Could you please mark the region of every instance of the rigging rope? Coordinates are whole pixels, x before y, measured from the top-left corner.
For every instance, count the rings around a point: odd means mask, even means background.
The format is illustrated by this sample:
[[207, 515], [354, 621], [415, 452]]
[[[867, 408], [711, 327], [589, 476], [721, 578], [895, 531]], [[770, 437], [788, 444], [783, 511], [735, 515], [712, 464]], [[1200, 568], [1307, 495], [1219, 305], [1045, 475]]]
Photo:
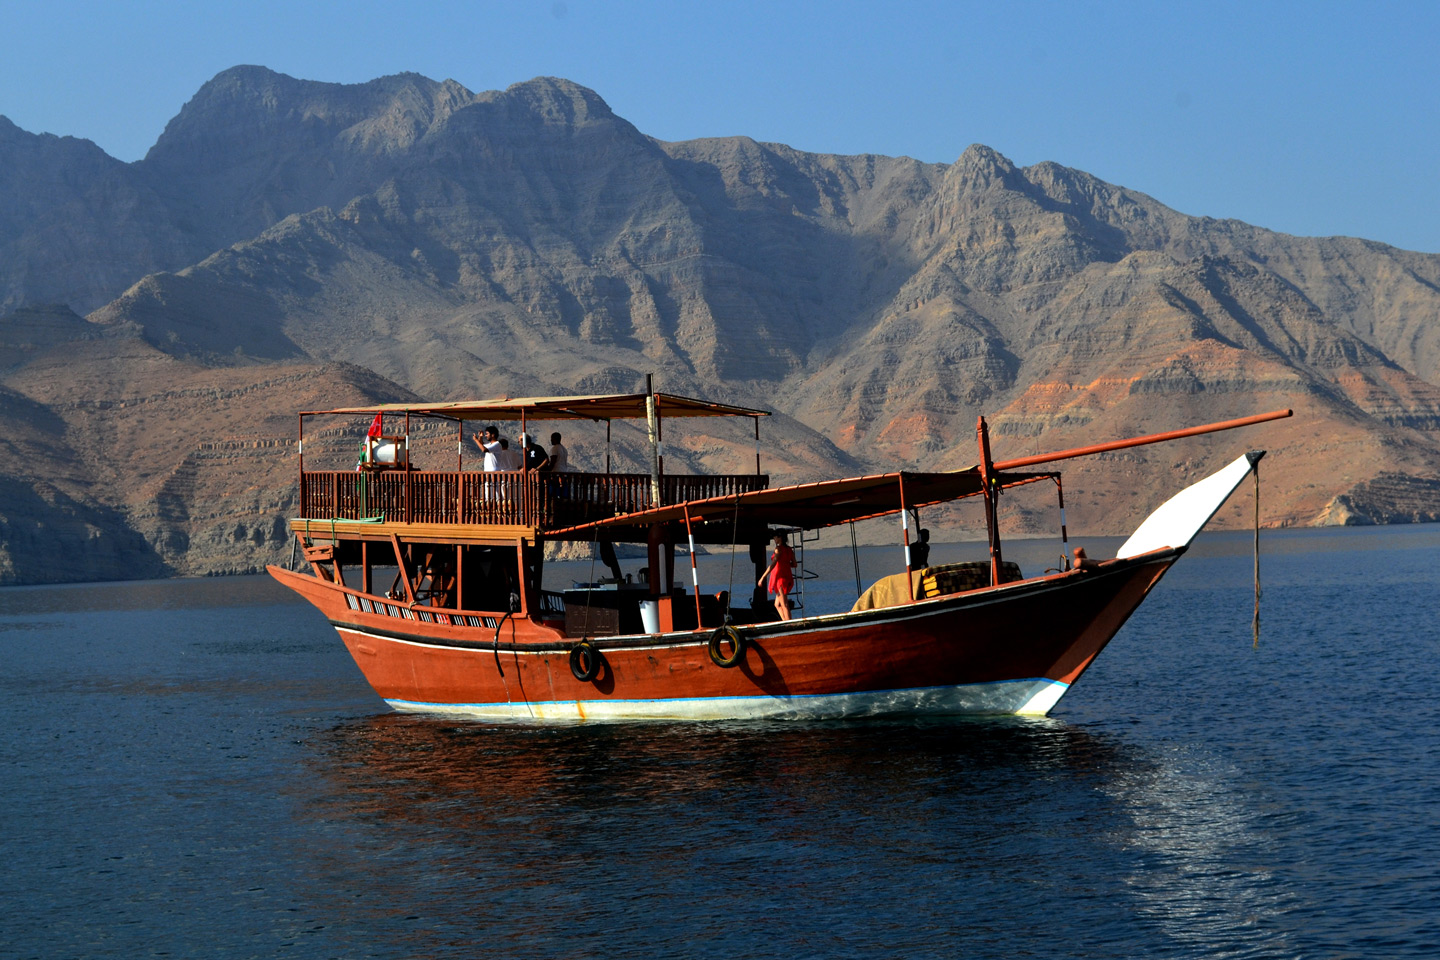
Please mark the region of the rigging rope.
[[858, 559], [858, 549], [854, 523], [852, 520], [849, 525], [850, 529], [850, 535], [852, 546], [852, 561], [853, 559], [857, 595], [858, 599], [863, 593], [861, 582], [861, 577]]
[[1260, 633], [1260, 603], [1262, 594], [1260, 576], [1260, 487], [1259, 466], [1257, 461], [1252, 467], [1254, 479], [1254, 583], [1254, 610], [1252, 627], [1253, 635], [1253, 648], [1258, 649]]
[[731, 613], [733, 593], [733, 582], [735, 551], [738, 535], [738, 519], [739, 497], [737, 493], [735, 503], [735, 513], [732, 522], [732, 541], [730, 555], [730, 571], [726, 594], [726, 608], [723, 622], [728, 626], [731, 622]]
[[[592, 591], [595, 584], [594, 572], [596, 557], [599, 550], [598, 539], [598, 526], [592, 529], [591, 556], [591, 562], [589, 576], [586, 585], [586, 605], [587, 609], [586, 620], [586, 628], [590, 626], [592, 614], [590, 611]], [[617, 591], [621, 588], [617, 582]]]

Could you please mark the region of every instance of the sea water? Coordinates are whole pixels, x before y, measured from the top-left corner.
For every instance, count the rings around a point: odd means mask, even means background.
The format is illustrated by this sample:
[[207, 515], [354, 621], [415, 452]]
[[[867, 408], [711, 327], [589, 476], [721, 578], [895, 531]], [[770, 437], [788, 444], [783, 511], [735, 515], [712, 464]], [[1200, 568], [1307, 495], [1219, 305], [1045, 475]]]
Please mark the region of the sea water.
[[[395, 715], [378, 702], [320, 614], [263, 577], [0, 590], [0, 781], [3, 785], [0, 955], [7, 957], [1432, 957], [1440, 955], [1440, 739], [1436, 677], [1440, 526], [1402, 528], [1265, 533], [1261, 642], [1253, 644], [1250, 536], [1203, 535], [1049, 718], [916, 722], [498, 725]], [[807, 607], [846, 606], [855, 592], [850, 550], [808, 551]], [[702, 558], [702, 588], [754, 584], [743, 555], [733, 576], [725, 552]], [[1011, 554], [1029, 574], [1059, 554], [1054, 544], [1015, 543]], [[891, 571], [899, 548], [861, 550], [864, 578]], [[980, 558], [984, 547], [937, 545], [932, 560]]]

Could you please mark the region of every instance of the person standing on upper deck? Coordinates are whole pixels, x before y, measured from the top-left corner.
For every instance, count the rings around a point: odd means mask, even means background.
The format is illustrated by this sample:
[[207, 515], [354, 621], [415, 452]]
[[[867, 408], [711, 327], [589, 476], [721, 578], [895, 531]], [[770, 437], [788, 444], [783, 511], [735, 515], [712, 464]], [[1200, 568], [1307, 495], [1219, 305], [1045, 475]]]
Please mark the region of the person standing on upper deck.
[[502, 437], [499, 441], [502, 450], [498, 455], [499, 469], [503, 471], [520, 471], [523, 467], [522, 455], [519, 450], [512, 449], [507, 438]]
[[550, 439], [549, 457], [551, 462], [551, 471], [556, 472], [568, 472], [568, 452], [561, 440], [561, 434], [557, 432], [552, 432]]
[[794, 588], [794, 579], [793, 568], [795, 561], [793, 552], [786, 542], [786, 535], [782, 532], [778, 532], [773, 536], [774, 550], [764, 573], [757, 581], [757, 585], [765, 585], [768, 576], [768, 591], [774, 594], [774, 604], [781, 620], [789, 621], [792, 617], [787, 594]]
[[472, 437], [475, 443], [481, 448], [484, 453], [482, 469], [487, 472], [494, 472], [501, 469], [499, 459], [502, 449], [499, 438], [498, 428], [494, 424], [484, 427], [481, 437]]
[[523, 468], [528, 471], [547, 472], [552, 469], [552, 463], [546, 451], [528, 434], [522, 434], [521, 439], [523, 462]]

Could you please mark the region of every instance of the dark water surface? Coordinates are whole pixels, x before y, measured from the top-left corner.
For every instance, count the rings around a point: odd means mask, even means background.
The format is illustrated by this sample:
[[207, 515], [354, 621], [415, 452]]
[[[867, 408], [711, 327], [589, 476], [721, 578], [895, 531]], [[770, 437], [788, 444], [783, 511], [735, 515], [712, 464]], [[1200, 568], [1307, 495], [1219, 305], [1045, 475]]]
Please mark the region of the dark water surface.
[[[635, 724], [533, 728], [406, 717], [386, 712], [319, 615], [264, 578], [0, 589], [0, 773], [3, 783], [0, 955], [7, 957], [1440, 957], [1440, 729], [1436, 673], [1440, 526], [1267, 534], [1263, 642], [1251, 648], [1249, 536], [1203, 537], [1049, 719], [941, 722]], [[812, 605], [854, 597], [849, 550], [810, 554]], [[1053, 544], [1016, 545], [1026, 572], [1047, 563]], [[701, 579], [725, 586], [727, 558], [709, 557]], [[970, 549], [937, 545], [936, 561]]]

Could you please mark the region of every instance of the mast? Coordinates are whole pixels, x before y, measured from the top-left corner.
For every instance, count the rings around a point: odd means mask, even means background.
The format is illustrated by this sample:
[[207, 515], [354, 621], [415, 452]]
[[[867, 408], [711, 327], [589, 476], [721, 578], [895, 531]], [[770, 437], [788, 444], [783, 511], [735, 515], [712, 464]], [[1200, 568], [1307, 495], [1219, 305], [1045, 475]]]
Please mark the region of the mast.
[[658, 507], [662, 505], [659, 457], [659, 439], [656, 400], [653, 388], [653, 374], [647, 374], [646, 395], [646, 412], [651, 482], [652, 505]]
[[984, 497], [987, 531], [991, 561], [992, 586], [997, 586], [1001, 583], [1000, 574], [1002, 559], [1001, 544], [998, 531], [998, 497], [1001, 489], [995, 481], [996, 466], [991, 458], [987, 424], [982, 416], [977, 418], [977, 434], [980, 456], [980, 468]]

